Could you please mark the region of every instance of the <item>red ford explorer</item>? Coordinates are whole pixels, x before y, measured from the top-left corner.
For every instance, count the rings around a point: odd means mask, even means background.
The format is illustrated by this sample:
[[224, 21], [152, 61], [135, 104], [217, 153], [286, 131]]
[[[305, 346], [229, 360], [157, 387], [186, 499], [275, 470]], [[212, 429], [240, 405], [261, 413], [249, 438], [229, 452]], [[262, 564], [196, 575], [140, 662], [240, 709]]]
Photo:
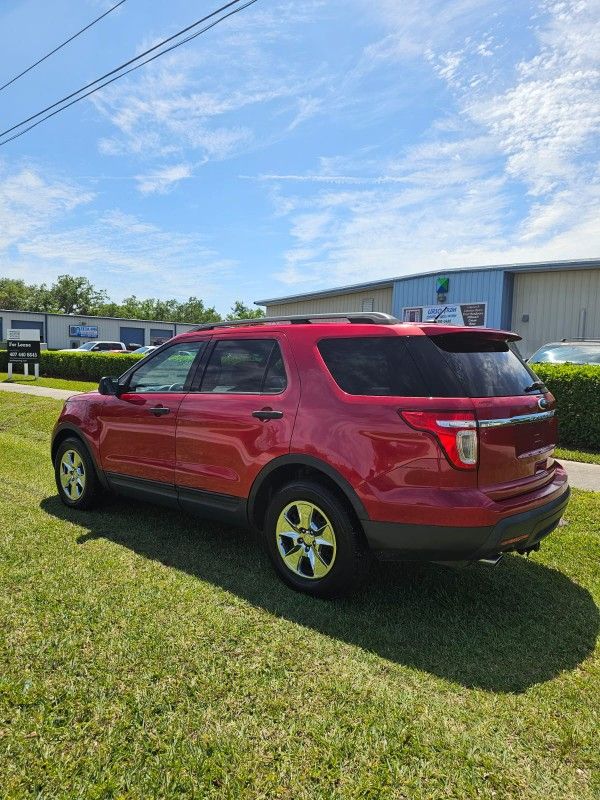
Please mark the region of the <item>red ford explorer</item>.
[[331, 596], [351, 589], [364, 577], [372, 557], [453, 562], [497, 561], [504, 552], [531, 552], [558, 524], [570, 496], [565, 470], [552, 457], [557, 438], [555, 400], [513, 347], [518, 335], [497, 330], [401, 323], [386, 314], [357, 314], [277, 318], [206, 325], [168, 341], [119, 378], [103, 378], [97, 391], [68, 399], [53, 433], [52, 456], [60, 498], [71, 508], [90, 508], [106, 490], [167, 505], [259, 530], [276, 571], [290, 586], [314, 595]]

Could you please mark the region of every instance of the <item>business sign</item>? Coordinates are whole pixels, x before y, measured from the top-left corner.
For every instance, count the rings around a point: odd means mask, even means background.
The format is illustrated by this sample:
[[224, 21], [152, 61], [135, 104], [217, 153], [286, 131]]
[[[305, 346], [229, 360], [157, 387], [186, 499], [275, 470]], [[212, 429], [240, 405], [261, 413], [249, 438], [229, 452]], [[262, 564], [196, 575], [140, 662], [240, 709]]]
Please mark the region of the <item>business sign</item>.
[[446, 302], [449, 289], [449, 277], [438, 277], [436, 280], [436, 286], [437, 302], [441, 304]]
[[9, 364], [26, 364], [39, 362], [40, 356], [40, 330], [9, 329], [7, 333], [7, 342], [8, 360]]
[[471, 303], [448, 304], [445, 306], [407, 307], [403, 309], [403, 321], [408, 322], [436, 322], [440, 324], [473, 327], [485, 327], [487, 319], [487, 303], [483, 302]]
[[90, 338], [88, 339], [98, 338], [99, 332], [98, 326], [88, 325], [69, 325], [69, 336], [76, 338]]

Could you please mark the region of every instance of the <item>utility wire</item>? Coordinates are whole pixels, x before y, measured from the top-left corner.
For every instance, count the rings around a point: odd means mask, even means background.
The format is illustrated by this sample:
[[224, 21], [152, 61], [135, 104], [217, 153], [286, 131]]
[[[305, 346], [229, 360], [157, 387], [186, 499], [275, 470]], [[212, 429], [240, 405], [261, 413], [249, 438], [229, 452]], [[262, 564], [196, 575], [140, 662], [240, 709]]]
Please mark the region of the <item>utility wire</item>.
[[[0, 142], [0, 147], [18, 138], [57, 114], [92, 94], [152, 61], [186, 43], [196, 38], [221, 22], [257, 2], [259, 0], [249, 0], [246, 3], [231, 11], [209, 24], [202, 29], [149, 58], [145, 61], [132, 67], [125, 72], [114, 77], [100, 85], [52, 112], [23, 130]], [[228, 7], [231, 3], [224, 7]]]
[[2, 91], [22, 77], [61, 49], [115, 10], [127, 0], [121, 0], [105, 12], [48, 53], [38, 60], [0, 87], [0, 91]]
[[1, 142], [0, 140], [0, 147], [18, 138], [57, 114], [119, 79], [176, 48], [194, 39], [215, 26], [229, 17], [256, 3], [259, 0], [249, 0], [248, 2], [221, 17], [190, 36], [153, 56], [140, 64], [136, 65], [125, 72], [109, 80], [49, 114], [26, 128]]
[[[16, 130], [31, 121], [71, 99], [95, 85], [126, 68], [150, 53], [162, 47], [169, 42], [177, 38], [229, 8], [238, 4], [242, 0], [232, 0], [219, 8], [140, 54], [124, 63], [98, 78], [36, 113], [5, 130], [0, 132], [0, 138]], [[237, 10], [241, 10], [252, 3], [247, 3]], [[107, 85], [114, 81], [108, 81], [98, 88]], [[89, 92], [80, 98], [86, 97], [94, 92]], [[188, 38], [181, 42], [183, 44], [191, 39]], [[70, 103], [63, 107], [67, 108], [74, 103]], [[129, 70], [122, 75], [125, 75], [134, 70]], [[11, 137], [8, 142], [17, 137]], [[29, 126], [28, 130], [36, 126]], [[0, 145], [5, 143], [0, 141]]]

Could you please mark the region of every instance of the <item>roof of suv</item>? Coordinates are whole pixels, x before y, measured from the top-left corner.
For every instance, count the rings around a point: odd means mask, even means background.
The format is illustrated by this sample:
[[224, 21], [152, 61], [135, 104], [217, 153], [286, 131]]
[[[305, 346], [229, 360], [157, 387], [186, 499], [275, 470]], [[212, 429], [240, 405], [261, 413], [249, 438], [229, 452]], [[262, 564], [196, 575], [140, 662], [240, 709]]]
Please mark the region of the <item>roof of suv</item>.
[[190, 339], [200, 333], [212, 333], [231, 334], [255, 332], [261, 328], [286, 332], [293, 330], [310, 330], [315, 333], [338, 331], [343, 328], [345, 334], [356, 327], [355, 333], [364, 337], [366, 331], [373, 333], [391, 329], [396, 334], [414, 336], [451, 334], [473, 332], [481, 333], [490, 338], [499, 338], [507, 340], [517, 340], [521, 338], [518, 334], [497, 329], [449, 325], [432, 322], [417, 323], [403, 322], [390, 315], [379, 312], [349, 312], [345, 314], [340, 313], [305, 315], [297, 315], [282, 317], [266, 317], [243, 320], [234, 320], [203, 324], [193, 330], [179, 334], [176, 338], [180, 340]]

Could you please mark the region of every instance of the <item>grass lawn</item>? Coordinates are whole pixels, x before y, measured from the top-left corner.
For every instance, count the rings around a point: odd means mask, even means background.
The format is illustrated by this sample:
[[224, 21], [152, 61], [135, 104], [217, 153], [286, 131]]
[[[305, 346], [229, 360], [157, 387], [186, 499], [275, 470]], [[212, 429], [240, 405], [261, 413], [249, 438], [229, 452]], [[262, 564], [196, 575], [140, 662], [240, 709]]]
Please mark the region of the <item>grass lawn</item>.
[[567, 448], [556, 448], [556, 458], [559, 459], [576, 461], [596, 464], [600, 464], [600, 452], [587, 451], [566, 449]]
[[600, 793], [600, 662], [598, 648], [600, 585], [600, 494], [575, 492], [564, 526], [530, 559], [510, 555], [496, 569], [481, 565], [457, 572], [438, 566], [380, 565], [369, 587], [353, 598], [332, 602], [312, 600], [287, 590], [275, 577], [251, 535], [159, 508], [111, 498], [100, 511], [72, 513], [57, 501], [48, 456], [48, 435], [61, 403], [27, 396], [0, 395], [0, 797], [170, 798], [386, 798], [420, 800], [483, 798], [597, 800]]
[[[98, 382], [80, 381], [72, 379], [64, 379], [41, 377], [37, 381], [31, 376], [26, 377], [22, 374], [14, 374], [14, 383], [37, 386], [78, 391], [88, 391], [98, 389]], [[0, 372], [0, 382], [7, 382], [7, 373]]]

